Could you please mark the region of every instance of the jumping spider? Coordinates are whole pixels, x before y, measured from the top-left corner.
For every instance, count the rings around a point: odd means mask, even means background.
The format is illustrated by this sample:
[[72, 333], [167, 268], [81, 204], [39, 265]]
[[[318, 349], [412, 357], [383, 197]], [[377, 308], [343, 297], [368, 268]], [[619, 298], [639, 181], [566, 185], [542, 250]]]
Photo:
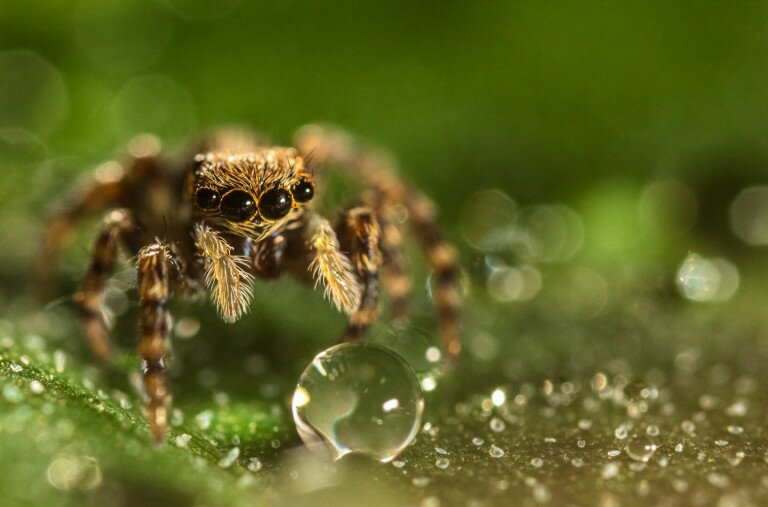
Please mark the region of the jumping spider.
[[[166, 378], [169, 326], [168, 302], [171, 295], [193, 296], [207, 291], [225, 322], [236, 322], [248, 309], [255, 277], [274, 278], [286, 273], [321, 286], [336, 307], [350, 316], [342, 341], [359, 340], [377, 316], [380, 280], [392, 299], [392, 318], [406, 317], [411, 283], [407, 274], [399, 224], [404, 210], [433, 270], [441, 340], [448, 356], [455, 359], [461, 348], [458, 325], [459, 290], [456, 249], [445, 242], [435, 221], [432, 203], [421, 193], [404, 185], [396, 176], [388, 159], [366, 148], [339, 130], [309, 125], [297, 131], [296, 148], [274, 147], [243, 131], [219, 132], [196, 143], [182, 155], [181, 164], [159, 154], [158, 142], [134, 142], [131, 159], [123, 166], [113, 162], [97, 170], [94, 180], [52, 216], [45, 233], [40, 269], [48, 272], [79, 219], [99, 211], [109, 210], [93, 245], [91, 264], [75, 296], [86, 336], [95, 355], [108, 360], [112, 350], [103, 306], [106, 285], [114, 270], [119, 244], [135, 258], [139, 299], [138, 353], [141, 358], [149, 421], [154, 439], [160, 443], [165, 437], [171, 400]], [[313, 210], [323, 167], [339, 167], [362, 180], [364, 188], [358, 202], [342, 211], [333, 224]]]

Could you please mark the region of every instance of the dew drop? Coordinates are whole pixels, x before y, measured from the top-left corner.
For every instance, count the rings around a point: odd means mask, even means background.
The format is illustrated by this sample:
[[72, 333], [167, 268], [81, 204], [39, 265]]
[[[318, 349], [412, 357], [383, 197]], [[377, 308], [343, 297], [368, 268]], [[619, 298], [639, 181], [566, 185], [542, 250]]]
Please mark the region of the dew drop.
[[444, 469], [448, 468], [450, 464], [450, 461], [446, 458], [440, 458], [438, 459], [437, 459], [435, 464], [437, 468]]
[[249, 461], [247, 465], [248, 470], [252, 472], [257, 472], [262, 469], [263, 466], [261, 461], [256, 457], [252, 457]]
[[316, 356], [301, 376], [293, 397], [292, 410], [297, 429], [303, 441], [313, 450], [327, 448], [336, 460], [349, 453], [359, 453], [383, 462], [390, 462], [413, 440], [419, 429], [424, 403], [418, 379], [415, 374], [402, 358], [390, 351], [375, 345], [355, 343], [345, 343], [329, 348]]
[[629, 457], [637, 461], [646, 462], [652, 457], [657, 447], [654, 441], [648, 435], [639, 435], [633, 437], [628, 440], [625, 449], [625, 451]]
[[219, 460], [218, 465], [222, 468], [227, 468], [231, 466], [235, 463], [238, 458], [240, 454], [240, 447], [234, 447], [229, 451], [227, 455], [223, 457]]
[[476, 446], [480, 446], [484, 444], [485, 441], [481, 438], [476, 437], [472, 439], [472, 443]]
[[497, 433], [501, 432], [505, 430], [506, 426], [503, 420], [497, 417], [493, 417], [490, 422], [490, 426], [491, 430]]
[[489, 450], [489, 454], [493, 457], [495, 458], [499, 458], [503, 456], [505, 454], [503, 450], [495, 445], [491, 445]]

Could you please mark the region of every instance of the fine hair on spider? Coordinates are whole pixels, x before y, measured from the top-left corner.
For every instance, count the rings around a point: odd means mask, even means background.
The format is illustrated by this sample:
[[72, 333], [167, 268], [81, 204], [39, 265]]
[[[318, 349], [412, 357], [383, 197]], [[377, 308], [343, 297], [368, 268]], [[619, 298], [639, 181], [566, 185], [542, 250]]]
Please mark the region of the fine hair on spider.
[[[379, 315], [379, 291], [389, 293], [392, 319], [407, 318], [412, 287], [403, 246], [402, 210], [431, 267], [435, 284], [433, 298], [437, 309], [439, 334], [447, 357], [456, 359], [461, 349], [459, 322], [458, 256], [455, 248], [443, 239], [431, 200], [399, 179], [390, 159], [334, 127], [311, 125], [298, 130], [292, 147], [273, 146], [261, 137], [242, 130], [220, 130], [192, 142], [179, 156], [166, 156], [156, 138], [145, 135], [130, 144], [130, 157], [123, 163], [111, 162], [96, 171], [91, 181], [52, 214], [45, 229], [37, 269], [42, 284], [50, 282], [57, 259], [81, 218], [107, 211], [93, 244], [90, 264], [74, 298], [78, 306], [85, 335], [95, 355], [107, 361], [113, 353], [103, 304], [108, 280], [113, 276], [120, 249], [134, 257], [139, 301], [138, 347], [151, 431], [156, 442], [164, 441], [171, 401], [166, 374], [169, 345], [169, 301], [172, 296], [190, 297], [207, 293], [224, 322], [234, 323], [248, 311], [257, 278], [274, 278], [287, 274], [321, 288], [331, 303], [349, 319], [341, 341], [359, 341]], [[358, 199], [331, 222], [315, 210], [325, 172], [334, 167], [361, 181], [363, 189]]]

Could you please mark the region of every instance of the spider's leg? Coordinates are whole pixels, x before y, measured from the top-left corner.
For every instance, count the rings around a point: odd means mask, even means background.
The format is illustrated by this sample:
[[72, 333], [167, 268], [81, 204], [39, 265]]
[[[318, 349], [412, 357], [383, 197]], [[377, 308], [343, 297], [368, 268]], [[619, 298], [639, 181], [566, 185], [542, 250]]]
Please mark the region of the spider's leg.
[[407, 195], [406, 204], [409, 211], [410, 223], [421, 244], [432, 270], [432, 280], [433, 284], [432, 295], [438, 314], [438, 325], [443, 347], [451, 358], [457, 358], [461, 350], [460, 315], [461, 294], [459, 289], [460, 277], [461, 273], [456, 248], [445, 240], [435, 218], [431, 201], [422, 194], [412, 191]]
[[119, 243], [123, 243], [132, 256], [138, 252], [140, 234], [130, 213], [126, 210], [121, 209], [113, 211], [108, 214], [102, 227], [93, 244], [91, 264], [75, 296], [75, 300], [80, 307], [81, 322], [93, 353], [101, 359], [107, 360], [111, 353], [107, 318], [103, 307], [104, 294], [107, 282], [112, 275], [117, 257]]
[[98, 167], [86, 182], [60, 204], [46, 220], [36, 262], [35, 291], [44, 294], [51, 287], [61, 252], [69, 243], [77, 223], [85, 218], [113, 207], [134, 209], [137, 191], [131, 187], [157, 177], [161, 174], [158, 156], [159, 147], [152, 136], [138, 136], [131, 144], [131, 150], [134, 155], [126, 165], [111, 161]]
[[223, 320], [228, 323], [232, 323], [239, 319], [248, 310], [252, 295], [253, 275], [250, 271], [250, 261], [248, 257], [233, 254], [233, 247], [219, 234], [201, 222], [194, 227], [194, 238], [197, 249], [204, 262], [204, 281]]
[[378, 213], [381, 229], [380, 245], [384, 259], [381, 275], [381, 280], [391, 299], [391, 317], [396, 320], [406, 320], [410, 312], [410, 305], [409, 301], [412, 289], [412, 283], [408, 271], [407, 261], [404, 252], [402, 234], [391, 213]]
[[164, 440], [167, 428], [171, 400], [166, 377], [166, 364], [169, 345], [168, 338], [170, 318], [167, 307], [171, 292], [171, 280], [180, 278], [180, 266], [176, 257], [167, 244], [158, 241], [141, 249], [138, 255], [137, 266], [137, 278], [140, 301], [139, 306], [139, 319], [138, 354], [142, 361], [142, 369], [144, 386], [148, 401], [147, 405], [150, 428], [155, 441], [159, 443]]
[[457, 250], [445, 241], [435, 219], [434, 207], [429, 199], [419, 192], [405, 185], [396, 175], [394, 165], [387, 155], [364, 147], [351, 136], [338, 129], [314, 125], [300, 129], [295, 139], [298, 150], [310, 159], [310, 164], [318, 166], [336, 165], [347, 170], [350, 175], [361, 178], [370, 190], [373, 197], [366, 199], [367, 204], [373, 202], [377, 207], [400, 204], [407, 210], [411, 226], [419, 240], [433, 272], [434, 285], [433, 298], [437, 307], [441, 339], [448, 356], [457, 358], [461, 349], [459, 314], [461, 295], [458, 287], [460, 271]]
[[345, 211], [340, 218], [336, 228], [342, 251], [349, 252], [350, 258], [358, 276], [362, 283], [362, 289], [360, 302], [357, 308], [350, 316], [349, 323], [342, 341], [355, 341], [361, 339], [378, 315], [379, 281], [379, 269], [382, 264], [382, 254], [380, 246], [381, 228], [378, 220], [373, 211], [365, 207], [355, 207]]
[[246, 254], [250, 256], [254, 273], [258, 276], [264, 278], [277, 278], [282, 274], [286, 266], [286, 258], [288, 245], [286, 238], [283, 234], [275, 234], [257, 242], [250, 244]]
[[[356, 275], [354, 267], [347, 256], [341, 249], [337, 235], [328, 220], [313, 213], [308, 220], [305, 233], [307, 247], [310, 252], [311, 259], [308, 270], [312, 275], [316, 286], [322, 286], [326, 297], [330, 300], [337, 309], [351, 315], [358, 309], [362, 295], [362, 287]], [[299, 278], [301, 273], [296, 273]]]
[[76, 224], [82, 219], [118, 204], [122, 189], [121, 179], [97, 179], [92, 181], [80, 192], [72, 196], [47, 219], [44, 229], [41, 244], [37, 254], [35, 287], [35, 291], [45, 291], [50, 288], [61, 252], [69, 242]]

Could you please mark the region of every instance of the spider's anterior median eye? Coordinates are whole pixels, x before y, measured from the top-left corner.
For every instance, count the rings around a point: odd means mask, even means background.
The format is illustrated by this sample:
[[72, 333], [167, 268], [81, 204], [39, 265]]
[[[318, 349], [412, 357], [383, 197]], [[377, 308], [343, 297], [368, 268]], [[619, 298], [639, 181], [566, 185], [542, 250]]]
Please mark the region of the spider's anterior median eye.
[[292, 204], [291, 194], [286, 190], [282, 188], [273, 188], [263, 193], [259, 201], [259, 211], [264, 218], [275, 220], [284, 217], [291, 210]]
[[307, 181], [302, 181], [293, 188], [293, 193], [294, 197], [298, 202], [303, 203], [310, 201], [314, 195], [314, 188], [313, 184]]
[[232, 190], [223, 196], [221, 200], [220, 209], [221, 213], [229, 220], [236, 222], [244, 221], [250, 218], [255, 214], [257, 207], [254, 198], [248, 192], [241, 190]]
[[211, 189], [207, 188], [202, 188], [197, 191], [195, 195], [196, 203], [200, 208], [205, 209], [210, 209], [215, 208], [218, 204], [220, 200], [220, 195], [215, 191]]

